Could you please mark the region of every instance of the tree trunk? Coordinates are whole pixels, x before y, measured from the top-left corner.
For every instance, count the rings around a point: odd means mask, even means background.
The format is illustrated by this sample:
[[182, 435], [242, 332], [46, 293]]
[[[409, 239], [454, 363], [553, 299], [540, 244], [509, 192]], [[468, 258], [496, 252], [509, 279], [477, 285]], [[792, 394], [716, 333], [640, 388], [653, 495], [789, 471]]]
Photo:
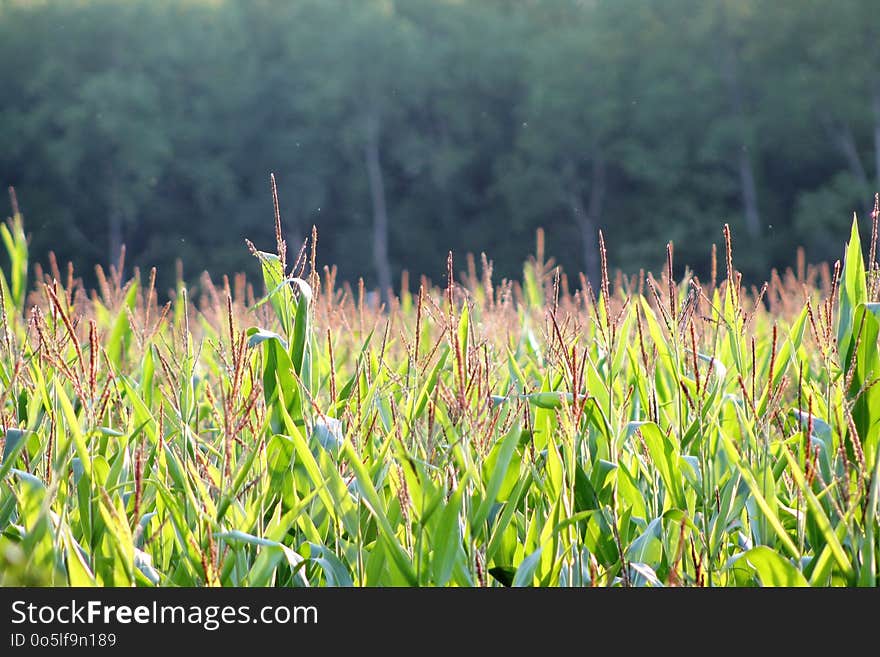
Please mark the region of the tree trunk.
[[581, 196], [577, 191], [569, 194], [569, 204], [580, 233], [583, 259], [584, 272], [594, 289], [598, 290], [601, 283], [601, 274], [598, 239], [598, 232], [602, 214], [606, 189], [606, 166], [603, 157], [596, 157], [593, 161], [590, 192], [588, 206], [584, 207]]
[[377, 114], [371, 114], [367, 120], [367, 137], [365, 145], [365, 160], [369, 181], [373, 213], [373, 223], [372, 238], [373, 256], [381, 298], [384, 302], [388, 301], [392, 285], [391, 270], [388, 253], [388, 239], [389, 225], [383, 175], [380, 157], [380, 129], [379, 120]]
[[872, 102], [874, 121], [874, 149], [876, 185], [875, 192], [880, 192], [880, 81], [875, 85]]
[[752, 238], [761, 234], [761, 223], [754, 169], [749, 151], [750, 136], [746, 129], [747, 114], [743, 90], [739, 75], [736, 49], [726, 29], [724, 16], [722, 16], [719, 39], [722, 49], [722, 74], [727, 86], [733, 113], [739, 125], [739, 138], [737, 164], [743, 210], [747, 232]]
[[120, 255], [122, 244], [122, 220], [119, 212], [114, 209], [111, 209], [109, 220], [108, 251], [108, 263], [113, 264], [117, 262]]
[[860, 184], [867, 187], [868, 183], [868, 176], [860, 157], [858, 151], [852, 132], [848, 125], [842, 125], [836, 130], [835, 135], [838, 146], [846, 161], [851, 172], [856, 178]]
[[747, 230], [750, 235], [754, 237], [759, 235], [761, 231], [760, 215], [758, 208], [758, 203], [756, 186], [753, 168], [748, 150], [744, 146], [740, 149], [739, 160], [739, 174], [742, 198]]
[[864, 216], [869, 216], [872, 210], [873, 204], [868, 201], [870, 182], [869, 177], [860, 157], [853, 133], [849, 125], [842, 122], [836, 122], [826, 119], [824, 123], [832, 138], [846, 161], [849, 170], [861, 187], [860, 201]]
[[[112, 166], [104, 165], [105, 179], [109, 184], [110, 198], [108, 224], [108, 265], [113, 265], [119, 261], [123, 244], [123, 226], [125, 218], [122, 208], [126, 205], [120, 200], [123, 196], [124, 182], [118, 172], [114, 171]], [[117, 34], [110, 42], [110, 57], [111, 65], [118, 63], [121, 44]], [[112, 161], [109, 157], [107, 161]], [[123, 272], [119, 272], [120, 277]]]
[[109, 182], [108, 229], [108, 265], [113, 265], [118, 262], [123, 244], [123, 230], [125, 217], [123, 209], [124, 205], [120, 199], [122, 184], [118, 175], [108, 170], [106, 178]]

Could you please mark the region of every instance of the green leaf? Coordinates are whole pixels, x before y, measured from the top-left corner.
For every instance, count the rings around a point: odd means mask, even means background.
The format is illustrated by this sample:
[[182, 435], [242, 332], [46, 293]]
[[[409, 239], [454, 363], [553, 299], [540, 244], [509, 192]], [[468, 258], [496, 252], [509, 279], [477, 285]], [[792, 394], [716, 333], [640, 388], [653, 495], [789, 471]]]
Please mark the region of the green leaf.
[[25, 432], [19, 429], [11, 428], [6, 429], [2, 461], [0, 461], [0, 482], [2, 480], [13, 465], [19, 453], [24, 449], [26, 442], [24, 439]]
[[858, 579], [858, 585], [864, 587], [872, 587], [877, 585], [880, 574], [877, 569], [877, 551], [875, 535], [880, 521], [880, 452], [875, 457], [875, 468], [871, 479], [872, 483], [867, 506], [865, 510], [865, 534], [861, 541], [860, 555], [861, 559], [861, 566]]
[[62, 410], [65, 422], [64, 426], [70, 433], [72, 437], [74, 445], [85, 475], [88, 479], [92, 479], [92, 460], [87, 446], [86, 437], [83, 433], [80, 425], [80, 421], [68, 397], [64, 391], [63, 386], [56, 384], [55, 389], [55, 393]]
[[[847, 368], [852, 380], [846, 395], [853, 401], [852, 416], [864, 451], [867, 470], [873, 469], [873, 459], [880, 441], [880, 386], [874, 384], [880, 373], [880, 357], [877, 347], [880, 330], [880, 321], [877, 314], [880, 310], [880, 304], [858, 304], [854, 312], [853, 341], [848, 353]], [[849, 458], [855, 458], [855, 450], [852, 436], [847, 435], [847, 449]]]
[[308, 367], [308, 357], [307, 350], [310, 332], [309, 315], [309, 307], [312, 297], [311, 287], [302, 279], [296, 278], [292, 280], [299, 288], [300, 292], [296, 307], [296, 311], [290, 353], [292, 363], [296, 372], [307, 385], [308, 378], [303, 369]]
[[[128, 314], [120, 307], [106, 343], [106, 350], [114, 367], [121, 369], [129, 345], [132, 339], [132, 332]], [[128, 286], [122, 306], [134, 314], [137, 302], [138, 286], [136, 280], [132, 279]]]
[[325, 546], [313, 543], [306, 543], [306, 549], [302, 550], [304, 556], [320, 566], [322, 569], [326, 578], [327, 586], [334, 587], [351, 587], [354, 585], [349, 571], [338, 557], [330, 550]]
[[552, 391], [528, 394], [524, 396], [531, 404], [543, 409], [553, 410], [561, 407], [565, 404], [572, 402], [573, 397], [571, 393]]
[[682, 510], [686, 508], [678, 450], [671, 440], [660, 429], [654, 422], [641, 423], [638, 428], [644, 439], [651, 457], [660, 474], [665, 487], [670, 496], [675, 507]]
[[[233, 545], [249, 544], [261, 548], [261, 552], [253, 564], [248, 574], [247, 585], [255, 587], [269, 586], [278, 562], [283, 558], [287, 561], [292, 573], [297, 573], [305, 559], [293, 550], [279, 542], [263, 538], [238, 530], [215, 533], [215, 538], [222, 539]], [[309, 585], [306, 580], [305, 585]]]
[[295, 306], [293, 291], [283, 269], [280, 259], [277, 255], [260, 251], [254, 253], [260, 262], [267, 295], [264, 299], [269, 300], [280, 322], [286, 336], [291, 336], [293, 327], [293, 314]]
[[[851, 343], [853, 339], [855, 310], [859, 304], [864, 304], [867, 300], [867, 290], [865, 269], [858, 228], [857, 219], [854, 215], [852, 224], [850, 240], [847, 246], [843, 271], [843, 278], [839, 294], [839, 314], [837, 335], [839, 352], [842, 356], [849, 354]], [[842, 364], [845, 370], [849, 369], [848, 357]]]
[[507, 474], [507, 469], [520, 438], [521, 431], [518, 425], [514, 425], [503, 439], [493, 447], [493, 452], [497, 450], [498, 454], [495, 461], [495, 466], [492, 472], [481, 502], [471, 518], [471, 526], [475, 532], [480, 533], [480, 528], [486, 519], [492, 506], [496, 501], [499, 492]]
[[506, 587], [512, 586], [517, 570], [516, 568], [509, 566], [495, 566], [497, 567], [490, 568], [488, 572], [501, 584]]
[[505, 532], [510, 525], [520, 501], [532, 485], [532, 472], [527, 472], [524, 476], [519, 479], [514, 490], [506, 503], [499, 519], [494, 523], [493, 532], [486, 553], [487, 561], [493, 561], [501, 548]]
[[655, 518], [648, 525], [644, 532], [631, 543], [626, 552], [626, 557], [628, 561], [646, 564], [656, 570], [660, 566], [663, 554], [662, 533], [662, 523], [660, 518]]
[[68, 584], [72, 587], [92, 587], [96, 586], [95, 578], [89, 565], [84, 551], [74, 538], [69, 527], [65, 526], [61, 532], [62, 542], [64, 547], [64, 551], [68, 577]]
[[469, 317], [469, 309], [467, 304], [464, 304], [460, 317], [457, 334], [459, 348], [463, 362], [463, 371], [466, 376], [469, 371], [468, 363], [469, 333], [469, 328], [470, 324]]
[[597, 495], [589, 479], [580, 464], [576, 464], [575, 471], [575, 511], [595, 510], [599, 508], [599, 503]]
[[803, 574], [788, 560], [784, 558], [766, 546], [758, 546], [746, 552], [742, 557], [752, 568], [762, 586], [767, 587], [805, 587], [809, 585]]
[[434, 553], [432, 561], [432, 570], [435, 584], [439, 586], [446, 586], [452, 575], [454, 565], [459, 554], [463, 554], [461, 547], [461, 533], [459, 523], [463, 492], [465, 488], [465, 482], [461, 481], [440, 514], [436, 529], [432, 537], [434, 548]]
[[27, 292], [28, 250], [28, 240], [24, 230], [22, 216], [16, 212], [8, 224], [0, 225], [0, 237], [4, 243], [10, 264], [10, 285], [6, 288], [6, 278], [2, 275], [2, 282], [4, 289], [5, 297], [19, 313], [23, 311]]
[[263, 345], [264, 365], [262, 378], [264, 398], [269, 415], [270, 423], [273, 433], [281, 433], [284, 425], [282, 410], [289, 415], [295, 423], [302, 423], [302, 410], [299, 386], [293, 375], [294, 368], [283, 339], [278, 334], [252, 327], [246, 331], [251, 346]]
[[537, 569], [541, 562], [541, 558], [543, 547], [539, 548], [526, 557], [517, 569], [511, 587], [529, 587], [533, 585], [534, 576]]

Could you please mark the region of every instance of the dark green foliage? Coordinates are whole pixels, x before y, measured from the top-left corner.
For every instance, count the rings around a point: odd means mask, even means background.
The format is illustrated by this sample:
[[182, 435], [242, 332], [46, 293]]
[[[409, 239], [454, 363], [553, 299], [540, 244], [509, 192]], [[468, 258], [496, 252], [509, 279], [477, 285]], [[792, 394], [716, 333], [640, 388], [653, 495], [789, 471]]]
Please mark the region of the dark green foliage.
[[[596, 230], [604, 229], [612, 258], [627, 271], [658, 267], [656, 243], [675, 240], [678, 259], [708, 274], [707, 245], [723, 221], [733, 225], [744, 273], [763, 279], [770, 267], [790, 264], [799, 243], [812, 261], [835, 258], [835, 237], [853, 209], [865, 217], [880, 176], [880, 28], [869, 0], [829, 3], [816, 0], [701, 2], [697, 0], [509, 1], [397, 0], [69, 0], [58, 2], [0, 1], [0, 183], [14, 185], [29, 216], [32, 256], [43, 263], [50, 248], [92, 282], [92, 263], [116, 261], [119, 244], [126, 243], [129, 264], [158, 265], [160, 292], [173, 286], [175, 259], [185, 261], [188, 281], [202, 270], [259, 272], [240, 244], [246, 234], [261, 243], [271, 241], [268, 172], [278, 176], [288, 241], [294, 251], [317, 223], [323, 261], [337, 263], [342, 279], [366, 274], [368, 285], [376, 284], [377, 258], [373, 252], [377, 189], [387, 205], [388, 259], [395, 286], [403, 267], [442, 280], [444, 252], [487, 252], [499, 277], [517, 277], [537, 226], [547, 228], [547, 249], [570, 271], [597, 277]], [[373, 147], [378, 168], [369, 169], [367, 151]], [[381, 173], [381, 189], [370, 173]]]

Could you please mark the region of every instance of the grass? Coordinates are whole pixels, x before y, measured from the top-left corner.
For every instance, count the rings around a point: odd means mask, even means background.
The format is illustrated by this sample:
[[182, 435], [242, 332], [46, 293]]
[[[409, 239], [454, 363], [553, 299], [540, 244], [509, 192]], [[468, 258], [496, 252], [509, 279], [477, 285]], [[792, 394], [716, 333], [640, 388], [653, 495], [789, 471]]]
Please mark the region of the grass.
[[214, 283], [205, 275], [195, 288], [180, 280], [169, 303], [158, 305], [153, 273], [124, 280], [123, 263], [99, 274], [99, 290], [87, 293], [71, 272], [35, 270], [31, 285], [22, 217], [17, 213], [1, 230], [11, 266], [2, 277], [0, 348], [0, 585], [152, 586], [772, 586], [877, 586], [880, 531], [880, 395], [877, 345], [880, 290], [872, 236], [867, 272], [855, 221], [842, 267], [804, 267], [773, 276], [763, 288], [746, 290], [733, 266], [728, 229], [720, 280], [673, 279], [672, 246], [662, 275], [604, 277], [597, 291], [580, 284], [576, 292], [539, 249], [524, 267], [522, 282], [494, 282], [489, 261], [458, 275], [450, 254], [448, 285], [436, 288], [423, 279], [416, 296], [405, 290], [380, 310], [363, 289], [336, 285], [334, 269], [316, 269], [314, 244], [289, 267], [278, 221], [278, 253], [257, 251], [265, 280], [255, 290], [240, 276]]

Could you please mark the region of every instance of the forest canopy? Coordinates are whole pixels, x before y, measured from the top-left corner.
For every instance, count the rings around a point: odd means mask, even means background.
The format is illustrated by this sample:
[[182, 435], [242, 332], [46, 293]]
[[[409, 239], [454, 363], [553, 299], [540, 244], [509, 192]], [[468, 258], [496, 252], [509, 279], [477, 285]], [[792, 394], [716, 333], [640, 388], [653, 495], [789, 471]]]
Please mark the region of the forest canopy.
[[270, 171], [277, 177], [288, 243], [297, 244], [318, 226], [320, 262], [338, 264], [341, 279], [364, 275], [369, 285], [399, 285], [401, 269], [441, 278], [447, 251], [487, 253], [498, 276], [517, 276], [539, 226], [547, 230], [547, 251], [570, 272], [598, 273], [597, 230], [603, 229], [612, 265], [628, 271], [658, 267], [665, 253], [657, 245], [673, 239], [677, 261], [704, 272], [723, 223], [732, 225], [739, 266], [749, 275], [765, 278], [771, 268], [790, 265], [800, 244], [812, 261], [839, 258], [839, 233], [855, 212], [865, 219], [880, 183], [880, 34], [874, 1], [524, 0], [383, 0], [75, 0], [35, 2], [0, 0], [0, 183], [15, 187], [38, 261], [51, 250], [89, 280], [94, 263], [112, 261], [124, 242], [129, 264], [159, 267], [160, 281], [170, 285], [178, 258], [189, 273], [254, 271], [243, 237], [272, 243]]

